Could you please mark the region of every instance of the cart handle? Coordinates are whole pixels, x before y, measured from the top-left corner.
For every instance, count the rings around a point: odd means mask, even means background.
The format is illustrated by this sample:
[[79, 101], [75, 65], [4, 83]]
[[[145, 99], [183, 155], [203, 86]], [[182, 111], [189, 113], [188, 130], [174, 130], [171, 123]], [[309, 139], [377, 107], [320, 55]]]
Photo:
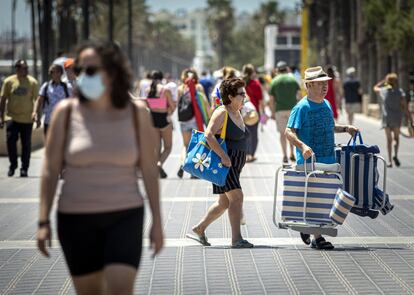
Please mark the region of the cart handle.
[[[310, 158], [311, 160], [311, 167], [312, 171], [311, 172], [316, 170], [315, 161], [316, 163], [316, 157], [314, 153], [313, 152]], [[307, 160], [304, 160], [304, 170], [306, 176], [308, 174], [307, 169]]]

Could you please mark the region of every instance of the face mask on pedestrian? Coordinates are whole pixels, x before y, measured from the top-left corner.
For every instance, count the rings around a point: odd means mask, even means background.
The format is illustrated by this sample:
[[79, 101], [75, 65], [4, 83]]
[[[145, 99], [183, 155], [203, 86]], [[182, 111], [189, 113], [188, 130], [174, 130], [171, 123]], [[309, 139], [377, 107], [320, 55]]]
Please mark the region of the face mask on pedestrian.
[[94, 73], [88, 73], [88, 69], [85, 70], [85, 71], [81, 73], [77, 79], [77, 85], [79, 89], [83, 96], [89, 100], [94, 101], [98, 100], [102, 95], [105, 91], [105, 85], [103, 84], [102, 77], [101, 73], [94, 71]]

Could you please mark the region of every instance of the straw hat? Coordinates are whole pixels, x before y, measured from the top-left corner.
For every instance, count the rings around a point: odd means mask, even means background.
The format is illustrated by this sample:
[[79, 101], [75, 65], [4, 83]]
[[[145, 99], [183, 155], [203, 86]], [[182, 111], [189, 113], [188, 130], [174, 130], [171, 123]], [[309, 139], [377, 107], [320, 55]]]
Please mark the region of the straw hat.
[[317, 66], [315, 67], [307, 68], [304, 73], [305, 75], [304, 79], [303, 80], [305, 83], [321, 81], [327, 81], [332, 79], [332, 78], [328, 76], [326, 72], [325, 73], [323, 69], [321, 66]]

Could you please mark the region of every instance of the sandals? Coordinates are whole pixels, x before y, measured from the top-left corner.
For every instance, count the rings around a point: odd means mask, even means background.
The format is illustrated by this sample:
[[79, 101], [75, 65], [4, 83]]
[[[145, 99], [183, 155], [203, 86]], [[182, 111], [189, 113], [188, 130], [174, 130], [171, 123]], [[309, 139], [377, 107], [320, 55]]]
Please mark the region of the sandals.
[[324, 239], [326, 238], [320, 237], [316, 239], [315, 239], [312, 240], [311, 244], [311, 248], [319, 250], [330, 250], [334, 249], [334, 246], [329, 242]]
[[395, 162], [396, 167], [399, 167], [401, 164], [399, 160], [395, 155], [393, 158], [394, 164]]
[[167, 178], [168, 176], [164, 169], [160, 166], [159, 167], [160, 178], [163, 179]]
[[206, 246], [211, 246], [211, 244], [209, 243], [207, 238], [206, 235], [198, 236], [199, 235], [186, 234], [186, 237], [194, 240], [201, 244], [201, 245]]
[[242, 239], [241, 239], [231, 246], [231, 248], [236, 249], [248, 248], [252, 248], [255, 246], [246, 240]]
[[178, 169], [177, 175], [179, 178], [183, 178], [184, 173], [183, 166], [180, 166], [179, 171]]
[[310, 236], [309, 234], [300, 233], [301, 238], [303, 242], [307, 245], [310, 245], [311, 241]]

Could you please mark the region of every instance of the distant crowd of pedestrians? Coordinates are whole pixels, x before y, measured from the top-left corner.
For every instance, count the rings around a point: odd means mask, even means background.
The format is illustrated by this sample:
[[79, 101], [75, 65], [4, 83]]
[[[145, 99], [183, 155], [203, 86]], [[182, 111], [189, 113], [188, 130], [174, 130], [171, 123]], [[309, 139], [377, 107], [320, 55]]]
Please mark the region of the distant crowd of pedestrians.
[[[227, 211], [232, 229], [231, 248], [250, 248], [254, 245], [242, 236], [241, 226], [245, 223], [243, 212], [243, 192], [240, 176], [246, 163], [257, 162], [257, 151], [260, 146], [260, 131], [270, 118], [275, 121], [282, 156], [280, 160], [283, 164], [294, 163], [300, 165], [314, 155], [319, 162], [328, 164], [335, 163], [334, 133], [348, 133], [353, 136], [359, 129], [353, 125], [356, 114], [362, 111], [362, 86], [354, 66], [345, 70], [346, 76], [342, 81], [336, 67], [309, 67], [300, 78], [300, 73], [283, 61], [278, 62], [272, 74], [261, 73], [251, 64], [244, 65], [240, 71], [231, 67], [225, 67], [213, 73], [204, 70], [200, 75], [194, 67], [184, 69], [179, 80], [174, 80], [167, 74], [156, 69], [134, 84], [129, 63], [119, 46], [113, 43], [92, 42], [82, 46], [73, 58], [61, 58], [50, 65], [49, 76], [41, 86], [29, 73], [26, 60], [15, 61], [15, 74], [6, 78], [1, 88], [0, 115], [0, 128], [6, 127], [6, 137], [9, 162], [8, 176], [12, 178], [19, 167], [17, 145], [19, 138], [22, 146], [20, 176], [27, 178], [30, 164], [32, 129], [43, 127], [46, 148], [41, 179], [40, 204], [37, 239], [40, 251], [47, 256], [52, 238], [50, 215], [59, 180], [63, 180], [57, 205], [57, 233], [76, 291], [80, 294], [101, 294], [107, 289], [116, 294], [132, 294], [134, 281], [139, 267], [143, 239], [144, 199], [137, 183], [138, 175], [142, 178], [152, 217], [150, 240], [156, 256], [164, 245], [159, 199], [159, 178], [169, 178], [164, 166], [175, 144], [180, 145], [181, 159], [176, 175], [180, 178], [186, 176], [183, 167], [194, 130], [203, 131], [206, 139], [205, 144], [220, 157], [222, 165], [230, 168], [224, 186], [212, 185], [213, 194], [219, 195], [201, 219], [192, 228], [192, 237], [205, 246], [210, 245], [206, 232], [209, 225]], [[398, 75], [390, 73], [372, 89], [378, 94], [381, 107], [382, 125], [385, 131], [388, 151], [388, 166], [400, 166], [401, 162], [398, 156], [400, 127], [405, 117], [412, 124], [410, 107], [414, 102], [414, 85], [406, 93], [398, 85]], [[333, 249], [333, 245], [320, 235], [310, 236], [302, 233], [302, 239], [316, 249]], [[180, 130], [182, 143], [173, 142], [173, 130]], [[224, 131], [227, 150], [220, 148], [220, 136]], [[345, 108], [348, 124], [338, 124]], [[179, 128], [173, 129], [175, 112], [178, 118]], [[199, 165], [208, 165], [201, 157]]]

